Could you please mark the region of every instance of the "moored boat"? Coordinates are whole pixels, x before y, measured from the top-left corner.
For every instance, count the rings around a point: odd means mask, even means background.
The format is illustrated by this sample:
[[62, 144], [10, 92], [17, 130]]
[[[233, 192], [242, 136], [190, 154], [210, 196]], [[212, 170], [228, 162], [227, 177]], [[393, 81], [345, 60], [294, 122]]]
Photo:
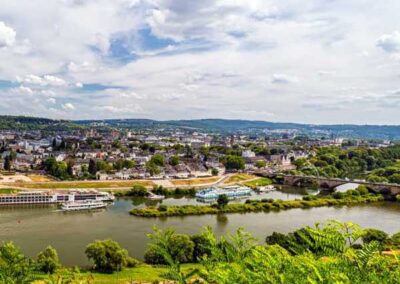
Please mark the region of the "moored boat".
[[251, 189], [245, 186], [229, 186], [224, 188], [220, 188], [212, 187], [205, 190], [200, 191], [196, 193], [196, 197], [203, 200], [213, 200], [217, 199], [221, 195], [225, 195], [230, 199], [232, 199], [244, 197], [251, 195]]
[[257, 187], [257, 191], [261, 193], [265, 193], [273, 191], [277, 190], [276, 189], [273, 185], [269, 185], [265, 186], [261, 186]]
[[35, 204], [60, 204], [65, 202], [69, 202], [89, 200], [99, 201], [106, 202], [111, 202], [114, 200], [114, 196], [110, 193], [106, 192], [102, 192], [94, 190], [69, 190], [53, 192], [51, 191], [42, 191], [21, 191], [17, 193], [13, 194], [0, 195], [0, 205], [12, 205]]
[[76, 201], [63, 203], [61, 206], [61, 210], [64, 211], [72, 211], [89, 210], [105, 208], [107, 205], [106, 203], [102, 201], [90, 200], [86, 200], [84, 201]]
[[163, 195], [157, 195], [151, 192], [149, 192], [147, 198], [153, 200], [161, 200], [165, 199], [165, 196]]

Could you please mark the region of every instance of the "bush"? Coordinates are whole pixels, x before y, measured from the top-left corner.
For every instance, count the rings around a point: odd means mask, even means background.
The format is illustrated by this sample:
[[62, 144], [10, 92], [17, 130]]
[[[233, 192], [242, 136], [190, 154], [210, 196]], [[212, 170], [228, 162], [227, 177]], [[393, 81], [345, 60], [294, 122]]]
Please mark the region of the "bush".
[[173, 260], [182, 263], [188, 263], [193, 261], [193, 254], [195, 245], [188, 235], [182, 234], [177, 234], [171, 230], [167, 230], [164, 232], [160, 232], [160, 236], [166, 238], [162, 244], [156, 243], [151, 243], [149, 248], [146, 252], [144, 257], [146, 263], [153, 264], [166, 264], [167, 262], [161, 250], [156, 248], [157, 245], [162, 245], [167, 252], [172, 256]]
[[393, 234], [391, 238], [391, 244], [396, 248], [400, 248], [400, 232]]
[[168, 209], [169, 208], [165, 205], [159, 205], [158, 210], [162, 212], [166, 212]]
[[388, 241], [388, 234], [383, 231], [377, 229], [369, 228], [364, 230], [364, 234], [362, 236], [362, 241], [367, 244], [373, 241], [374, 241], [378, 242], [381, 246], [385, 245]]
[[37, 265], [37, 269], [42, 272], [52, 274], [61, 266], [59, 260], [58, 255], [56, 250], [50, 246], [49, 245], [46, 249], [38, 254], [36, 263]]
[[359, 185], [356, 189], [360, 194], [361, 195], [367, 195], [369, 193], [368, 188], [364, 185]]
[[148, 192], [145, 186], [141, 185], [134, 185], [130, 191], [126, 194], [127, 196], [144, 197], [148, 195]]
[[316, 198], [312, 195], [305, 195], [307, 196], [303, 196], [302, 199], [302, 200], [306, 201], [310, 201], [315, 199]]
[[396, 196], [396, 200], [400, 202], [400, 194], [397, 194]]
[[88, 259], [94, 261], [94, 270], [101, 272], [111, 273], [115, 271], [120, 271], [127, 264], [128, 254], [126, 250], [121, 248], [119, 244], [113, 240], [107, 239], [109, 240], [98, 240], [88, 245], [85, 251], [86, 256], [87, 255]]
[[130, 257], [129, 256], [126, 260], [126, 267], [131, 268], [137, 267], [140, 263], [137, 259]]
[[166, 262], [164, 259], [163, 255], [155, 249], [151, 247], [145, 252], [144, 259], [144, 261], [149, 264], [156, 264], [154, 265], [161, 264], [166, 264]]
[[333, 198], [338, 199], [344, 199], [345, 197], [345, 193], [341, 192], [334, 192], [332, 195]]

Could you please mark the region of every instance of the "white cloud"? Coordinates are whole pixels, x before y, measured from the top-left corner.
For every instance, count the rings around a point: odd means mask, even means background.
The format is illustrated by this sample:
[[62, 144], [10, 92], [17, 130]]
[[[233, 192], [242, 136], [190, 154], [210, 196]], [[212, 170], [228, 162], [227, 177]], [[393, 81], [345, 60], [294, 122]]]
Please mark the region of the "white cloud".
[[56, 103], [56, 99], [54, 98], [48, 98], [46, 101], [51, 104], [55, 104]]
[[0, 48], [4, 47], [11, 46], [15, 43], [16, 34], [15, 30], [8, 26], [3, 22], [0, 21]]
[[51, 75], [38, 76], [36, 75], [30, 74], [23, 77], [17, 76], [17, 81], [23, 83], [35, 85], [46, 86], [62, 86], [66, 85], [66, 82], [62, 79], [58, 77]]
[[12, 91], [13, 93], [23, 95], [33, 95], [34, 93], [34, 92], [31, 88], [24, 86], [20, 86], [17, 88], [13, 88]]
[[387, 52], [391, 53], [392, 52], [400, 52], [400, 32], [398, 31], [394, 31], [393, 33], [389, 34], [385, 34], [380, 37], [377, 41], [377, 46], [381, 48]]
[[284, 84], [295, 83], [299, 81], [299, 79], [295, 76], [284, 74], [273, 74], [272, 77], [271, 82], [274, 84]]
[[69, 111], [70, 110], [75, 110], [75, 106], [71, 103], [66, 103], [61, 105], [62, 109]]
[[[198, 1], [176, 0], [65, 0], [59, 1], [37, 0], [0, 1], [0, 19], [8, 32], [7, 38], [0, 31], [0, 81], [14, 81], [1, 95], [0, 113], [18, 113], [67, 118], [94, 118], [142, 116], [161, 119], [220, 117], [266, 119], [319, 123], [400, 123], [399, 117], [394, 108], [382, 103], [369, 94], [387, 94], [385, 90], [397, 90], [400, 68], [398, 13], [400, 9], [400, 1], [344, 0], [329, 1], [311, 0], [298, 1], [264, 0], [210, 0]], [[28, 104], [24, 96], [13, 93], [21, 86], [32, 90]], [[350, 101], [359, 103], [363, 106], [350, 112], [339, 105]], [[304, 102], [325, 104], [325, 110], [309, 107], [304, 107]], [[73, 108], [67, 106], [66, 102], [73, 103]], [[49, 99], [54, 98], [58, 101], [54, 104]], [[285, 111], [275, 111], [284, 107]]]

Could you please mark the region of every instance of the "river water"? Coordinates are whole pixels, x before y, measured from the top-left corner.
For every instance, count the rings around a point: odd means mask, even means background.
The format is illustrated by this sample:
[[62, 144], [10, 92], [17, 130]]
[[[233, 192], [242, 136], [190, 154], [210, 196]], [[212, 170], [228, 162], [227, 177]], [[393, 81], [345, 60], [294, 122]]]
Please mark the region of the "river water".
[[[142, 259], [148, 243], [147, 234], [152, 232], [153, 224], [161, 228], [174, 227], [178, 232], [192, 234], [199, 232], [205, 226], [211, 226], [217, 234], [232, 232], [239, 227], [243, 227], [261, 241], [268, 235], [275, 231], [286, 233], [307, 225], [311, 225], [318, 221], [333, 219], [344, 221], [352, 221], [364, 227], [374, 227], [392, 233], [400, 231], [400, 203], [383, 202], [378, 204], [347, 207], [329, 207], [305, 209], [294, 209], [285, 211], [266, 213], [252, 213], [240, 214], [192, 216], [160, 218], [145, 218], [130, 216], [128, 213], [131, 208], [153, 205], [153, 203], [140, 199], [118, 199], [106, 209], [95, 212], [59, 212], [53, 206], [17, 207], [0, 208], [0, 241], [12, 240], [21, 247], [26, 255], [33, 257], [48, 245], [55, 247], [59, 253], [60, 259], [64, 265], [86, 265], [87, 261], [84, 252], [86, 245], [94, 240], [110, 238], [118, 242], [129, 251], [131, 256]], [[265, 194], [251, 196], [252, 199], [270, 198], [281, 199], [292, 199], [301, 197], [305, 190], [286, 188], [281, 191], [272, 192]], [[193, 199], [165, 199], [162, 203], [168, 205], [177, 204], [199, 204]]]

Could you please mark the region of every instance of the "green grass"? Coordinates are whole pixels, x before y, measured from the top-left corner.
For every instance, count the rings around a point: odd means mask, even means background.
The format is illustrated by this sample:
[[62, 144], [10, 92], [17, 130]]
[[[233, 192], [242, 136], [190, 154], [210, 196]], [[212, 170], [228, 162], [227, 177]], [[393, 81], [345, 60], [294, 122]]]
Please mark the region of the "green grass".
[[[148, 281], [150, 282], [158, 280], [166, 280], [163, 276], [163, 274], [168, 271], [166, 267], [158, 267], [143, 264], [139, 266], [134, 268], [127, 268], [122, 270], [122, 271], [111, 274], [106, 274], [87, 272], [81, 272], [78, 277], [79, 279], [84, 280], [93, 280], [89, 283], [102, 284], [113, 284], [130, 283], [133, 281]], [[188, 272], [201, 266], [198, 264], [183, 264], [182, 266], [184, 271]], [[69, 271], [67, 270], [61, 270], [52, 277], [56, 278], [59, 276], [67, 278]], [[45, 275], [38, 275], [37, 279], [44, 279], [42, 280], [37, 280], [34, 284], [43, 284], [45, 279], [49, 279], [49, 276]]]
[[255, 178], [256, 176], [248, 174], [237, 174], [230, 176], [226, 181], [225, 179], [224, 184], [228, 184], [241, 182]]
[[365, 196], [348, 196], [341, 198], [335, 198], [330, 196], [315, 198], [317, 197], [312, 197], [307, 200], [285, 200], [287, 201], [269, 199], [257, 200], [248, 200], [245, 204], [235, 203], [229, 204], [222, 208], [215, 205], [193, 205], [173, 206], [151, 207], [136, 209], [132, 209], [130, 212], [131, 215], [143, 217], [162, 217], [177, 216], [198, 215], [227, 213], [238, 213], [261, 212], [266, 212], [300, 208], [306, 208], [330, 206], [337, 206], [350, 205], [383, 201], [384, 199], [382, 195], [376, 195], [370, 194]]
[[249, 187], [254, 188], [258, 186], [263, 186], [270, 185], [272, 184], [272, 180], [268, 178], [258, 178], [260, 179], [251, 180], [253, 181], [246, 182], [243, 184]]
[[10, 194], [15, 193], [19, 191], [18, 189], [8, 188], [0, 188], [0, 194]]

